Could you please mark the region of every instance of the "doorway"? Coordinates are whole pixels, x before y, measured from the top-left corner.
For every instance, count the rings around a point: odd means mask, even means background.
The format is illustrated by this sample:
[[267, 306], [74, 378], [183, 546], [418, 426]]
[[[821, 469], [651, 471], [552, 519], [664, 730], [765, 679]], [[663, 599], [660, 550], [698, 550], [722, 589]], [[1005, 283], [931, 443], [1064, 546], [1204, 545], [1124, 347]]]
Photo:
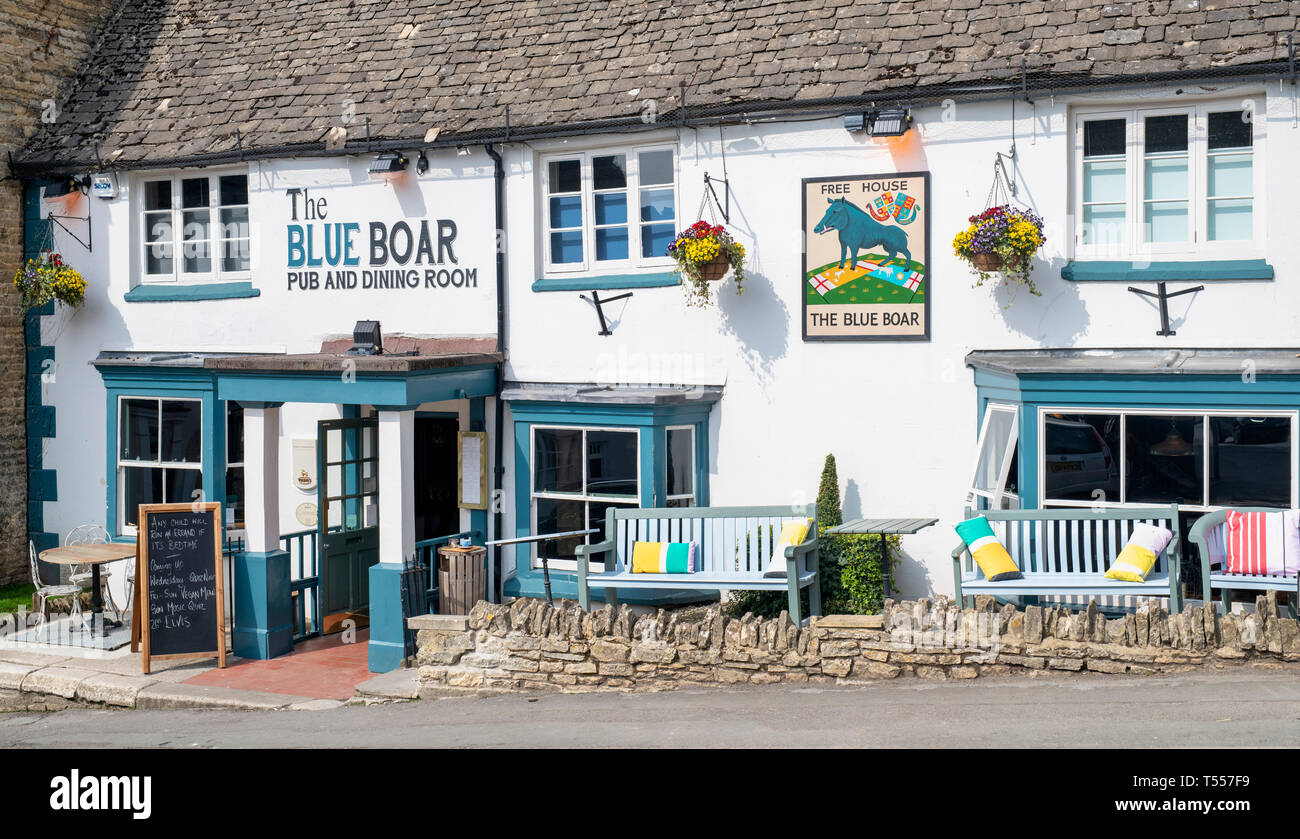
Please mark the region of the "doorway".
[[371, 417], [319, 421], [318, 426], [318, 543], [320, 547], [320, 595], [323, 635], [346, 628], [349, 619], [357, 627], [368, 626], [369, 604], [369, 568], [379, 561], [377, 420]]
[[460, 513], [457, 503], [457, 482], [458, 464], [457, 447], [459, 420], [454, 414], [442, 415], [417, 415], [415, 422], [414, 456], [415, 536], [418, 541], [460, 532]]

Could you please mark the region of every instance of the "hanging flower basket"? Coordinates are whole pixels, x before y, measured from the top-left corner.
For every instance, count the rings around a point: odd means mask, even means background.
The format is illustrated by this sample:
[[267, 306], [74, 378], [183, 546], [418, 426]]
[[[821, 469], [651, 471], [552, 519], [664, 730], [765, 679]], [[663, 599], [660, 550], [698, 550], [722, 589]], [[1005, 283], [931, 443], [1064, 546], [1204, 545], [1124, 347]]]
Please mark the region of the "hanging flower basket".
[[84, 277], [77, 271], [64, 263], [60, 253], [46, 252], [37, 257], [31, 259], [16, 272], [13, 286], [22, 293], [24, 310], [36, 309], [53, 299], [74, 309], [84, 303], [86, 284]]
[[974, 285], [979, 286], [990, 280], [993, 273], [1000, 273], [1004, 282], [1025, 287], [1034, 295], [1040, 294], [1030, 278], [1033, 260], [1044, 241], [1042, 219], [1030, 210], [1004, 204], [988, 208], [978, 215], [969, 217], [970, 225], [955, 236], [953, 246], [955, 255], [967, 261], [978, 275]]
[[667, 253], [677, 264], [677, 270], [681, 283], [685, 287], [687, 306], [703, 306], [712, 302], [711, 283], [720, 281], [730, 270], [735, 280], [737, 295], [743, 291], [745, 249], [721, 225], [712, 225], [705, 221], [698, 221], [680, 234], [668, 248]]

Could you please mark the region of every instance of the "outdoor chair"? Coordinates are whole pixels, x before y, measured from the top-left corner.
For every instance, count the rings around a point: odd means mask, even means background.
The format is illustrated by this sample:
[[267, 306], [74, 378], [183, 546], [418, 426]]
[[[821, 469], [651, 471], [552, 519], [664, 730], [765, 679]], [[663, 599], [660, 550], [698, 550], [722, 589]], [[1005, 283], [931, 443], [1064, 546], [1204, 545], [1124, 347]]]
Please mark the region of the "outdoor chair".
[[[109, 533], [99, 524], [86, 524], [74, 528], [65, 536], [64, 546], [87, 544], [105, 544], [110, 542]], [[113, 574], [105, 568], [101, 568], [99, 573], [102, 597], [114, 614], [116, 620], [123, 620], [123, 615], [111, 594], [109, 580]], [[70, 570], [70, 582], [84, 588], [93, 584], [93, 569], [87, 568], [83, 570], [81, 566], [73, 565]], [[133, 572], [128, 581], [133, 583]]]
[[29, 561], [32, 581], [36, 589], [36, 594], [38, 598], [41, 621], [37, 629], [44, 628], [48, 620], [47, 613], [47, 603], [50, 598], [71, 597], [71, 614], [74, 621], [82, 620], [81, 600], [80, 596], [82, 589], [80, 585], [70, 584], [58, 584], [50, 585], [43, 582], [40, 573], [40, 567], [34, 543], [29, 539]]

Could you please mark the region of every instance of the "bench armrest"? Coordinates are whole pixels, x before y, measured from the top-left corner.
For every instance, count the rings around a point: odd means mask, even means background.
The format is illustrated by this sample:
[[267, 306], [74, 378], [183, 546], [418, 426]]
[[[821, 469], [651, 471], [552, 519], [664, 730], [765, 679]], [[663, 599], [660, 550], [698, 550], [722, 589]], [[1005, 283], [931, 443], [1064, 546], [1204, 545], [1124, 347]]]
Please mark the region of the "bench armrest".
[[962, 556], [966, 553], [967, 549], [966, 543], [960, 543], [951, 553], [951, 557], [955, 563], [960, 563]]
[[805, 555], [810, 552], [816, 550], [818, 546], [818, 540], [815, 536], [797, 546], [787, 546], [784, 553], [786, 558], [790, 559]]
[[614, 540], [606, 540], [596, 543], [578, 545], [575, 550], [576, 555], [581, 558], [588, 557], [592, 555], [605, 553], [613, 550], [615, 546]]

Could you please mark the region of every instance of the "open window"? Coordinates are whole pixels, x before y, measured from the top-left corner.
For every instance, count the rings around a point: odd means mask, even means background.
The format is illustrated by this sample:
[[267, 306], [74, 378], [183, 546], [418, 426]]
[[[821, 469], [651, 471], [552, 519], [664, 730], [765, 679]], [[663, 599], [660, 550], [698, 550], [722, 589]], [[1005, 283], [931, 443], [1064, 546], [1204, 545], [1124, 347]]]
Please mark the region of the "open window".
[[966, 501], [967, 505], [977, 509], [1011, 509], [1019, 507], [1019, 498], [1016, 492], [1015, 475], [1016, 445], [1018, 434], [1018, 411], [1015, 406], [990, 402], [986, 406], [977, 442], [975, 463]]

